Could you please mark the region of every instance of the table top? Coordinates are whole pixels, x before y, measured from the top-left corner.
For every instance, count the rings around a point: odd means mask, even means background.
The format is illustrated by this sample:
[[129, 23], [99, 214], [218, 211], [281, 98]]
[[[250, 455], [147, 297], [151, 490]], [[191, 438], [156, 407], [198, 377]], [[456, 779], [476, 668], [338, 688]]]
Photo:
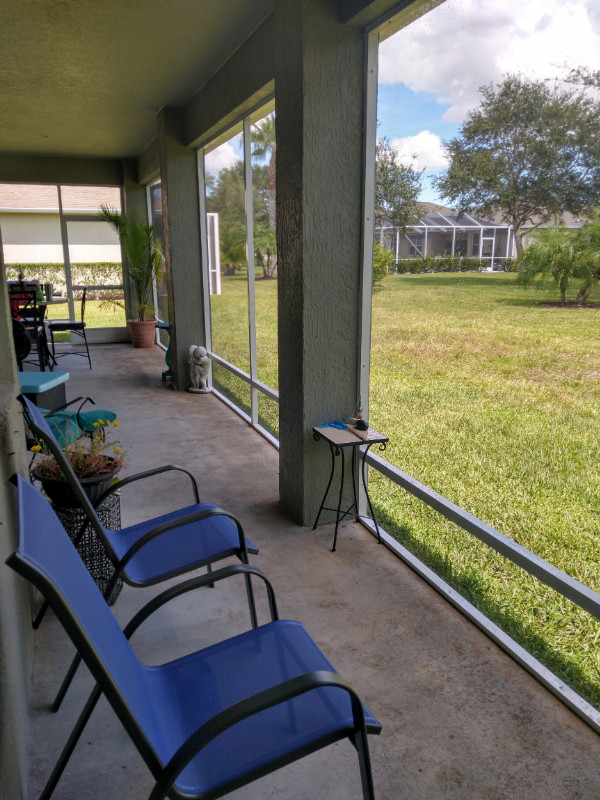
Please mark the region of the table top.
[[363, 444], [382, 443], [389, 441], [389, 437], [370, 427], [364, 431], [356, 429], [354, 425], [348, 424], [345, 430], [332, 427], [321, 427], [317, 426], [313, 427], [313, 432], [327, 441], [339, 447], [352, 446], [359, 446]]
[[68, 372], [57, 371], [39, 372], [18, 372], [20, 386], [20, 390], [25, 394], [40, 394], [49, 390], [67, 381], [70, 376]]

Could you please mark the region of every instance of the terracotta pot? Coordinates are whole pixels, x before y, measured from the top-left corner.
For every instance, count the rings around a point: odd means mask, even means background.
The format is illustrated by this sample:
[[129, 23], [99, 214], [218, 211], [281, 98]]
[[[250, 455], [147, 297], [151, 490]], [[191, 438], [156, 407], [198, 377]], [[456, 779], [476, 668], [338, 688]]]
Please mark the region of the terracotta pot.
[[156, 338], [156, 329], [155, 331], [156, 320], [138, 320], [128, 319], [127, 324], [132, 340], [133, 346], [139, 348], [150, 348], [154, 346]]
[[[44, 492], [54, 505], [63, 508], [79, 508], [79, 502], [67, 481], [62, 479], [44, 477], [38, 474], [34, 467], [33, 476], [41, 482]], [[79, 480], [85, 492], [93, 505], [103, 492], [109, 488], [120, 468], [88, 478], [80, 478]]]

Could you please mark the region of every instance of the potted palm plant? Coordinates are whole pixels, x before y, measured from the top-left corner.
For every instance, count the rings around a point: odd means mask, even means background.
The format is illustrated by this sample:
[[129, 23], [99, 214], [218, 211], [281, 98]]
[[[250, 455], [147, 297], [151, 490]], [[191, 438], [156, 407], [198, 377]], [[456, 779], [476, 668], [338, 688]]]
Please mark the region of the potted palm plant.
[[133, 208], [126, 213], [121, 213], [102, 205], [100, 215], [117, 233], [126, 260], [126, 266], [137, 312], [137, 319], [127, 319], [127, 324], [131, 334], [133, 344], [137, 347], [152, 347], [155, 339], [155, 311], [152, 299], [153, 280], [161, 278], [164, 268], [164, 256], [154, 226], [145, 223], [137, 209]]

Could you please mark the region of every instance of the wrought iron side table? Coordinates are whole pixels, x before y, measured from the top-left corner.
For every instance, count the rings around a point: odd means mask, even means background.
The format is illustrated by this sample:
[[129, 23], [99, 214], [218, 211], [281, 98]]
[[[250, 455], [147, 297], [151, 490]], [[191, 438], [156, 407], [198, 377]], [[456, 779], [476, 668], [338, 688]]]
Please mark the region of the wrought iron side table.
[[[379, 444], [379, 451], [384, 451], [389, 437], [371, 428], [361, 431], [352, 426], [347, 426], [345, 430], [333, 427], [315, 427], [313, 429], [313, 437], [317, 442], [322, 438], [329, 444], [331, 455], [331, 470], [329, 480], [313, 528], [316, 529], [321, 512], [325, 510], [336, 511], [336, 521], [332, 552], [336, 550], [339, 523], [355, 509], [355, 520], [359, 519], [356, 489], [356, 471], [357, 451], [362, 455], [361, 471], [362, 481], [370, 513], [374, 523], [379, 543], [381, 539], [379, 530], [367, 489], [366, 472], [366, 455], [372, 445]], [[344, 448], [350, 448], [352, 473], [353, 502], [346, 511], [342, 511], [342, 505], [345, 476], [345, 459]], [[341, 465], [340, 487], [337, 508], [326, 507], [325, 503], [334, 477], [337, 456], [339, 456]], [[358, 449], [364, 446], [363, 450]]]

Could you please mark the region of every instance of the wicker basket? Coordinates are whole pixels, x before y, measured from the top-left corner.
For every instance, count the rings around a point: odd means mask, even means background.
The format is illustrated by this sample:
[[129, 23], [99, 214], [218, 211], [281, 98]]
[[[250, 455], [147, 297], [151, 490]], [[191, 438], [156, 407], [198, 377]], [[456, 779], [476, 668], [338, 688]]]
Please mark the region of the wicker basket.
[[[84, 532], [78, 548], [81, 557], [101, 592], [104, 593], [114, 573], [114, 567], [107, 555], [103, 544], [97, 537], [92, 527], [88, 524]], [[121, 526], [120, 507], [120, 499], [118, 494], [113, 494], [108, 497], [96, 508], [96, 512], [103, 526], [111, 530], [120, 530]], [[55, 512], [72, 540], [76, 538], [86, 519], [85, 512], [79, 508], [54, 507]], [[122, 582], [120, 578], [107, 602], [111, 605], [115, 602], [122, 588]]]

